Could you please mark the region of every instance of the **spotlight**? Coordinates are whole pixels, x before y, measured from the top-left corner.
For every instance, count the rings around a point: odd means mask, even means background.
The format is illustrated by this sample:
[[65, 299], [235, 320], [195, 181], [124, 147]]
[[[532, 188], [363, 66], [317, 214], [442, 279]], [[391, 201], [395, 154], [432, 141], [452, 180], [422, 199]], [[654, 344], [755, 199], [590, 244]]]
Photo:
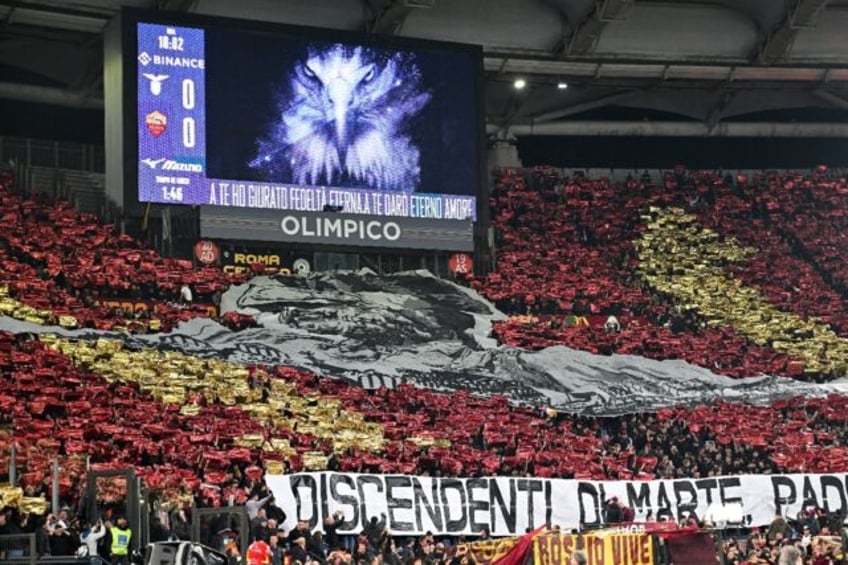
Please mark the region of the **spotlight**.
[[561, 81], [557, 83], [557, 88], [560, 90], [564, 90], [568, 88], [568, 84], [565, 82]]
[[526, 81], [522, 78], [519, 78], [514, 81], [514, 88], [518, 90], [524, 89], [526, 85]]

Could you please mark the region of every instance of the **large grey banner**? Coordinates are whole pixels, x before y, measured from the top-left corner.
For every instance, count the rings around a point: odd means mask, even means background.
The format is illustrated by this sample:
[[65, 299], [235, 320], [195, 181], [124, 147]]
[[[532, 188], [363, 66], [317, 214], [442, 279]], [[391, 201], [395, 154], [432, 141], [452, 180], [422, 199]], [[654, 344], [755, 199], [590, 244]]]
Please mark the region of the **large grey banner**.
[[209, 206], [202, 206], [200, 216], [201, 236], [205, 238], [301, 243], [390, 248], [418, 249], [452, 251], [473, 251], [473, 221], [432, 219], [319, 212], [321, 213]]
[[259, 326], [234, 332], [209, 319], [193, 319], [167, 334], [138, 335], [40, 326], [0, 316], [0, 331], [41, 333], [50, 332], [80, 339], [114, 338], [124, 341], [129, 347], [174, 350], [205, 357], [216, 357], [237, 363], [295, 366], [366, 388], [393, 387], [403, 383], [443, 391], [462, 390], [481, 395], [502, 394], [519, 404], [554, 407], [573, 413], [607, 416], [719, 401], [767, 403], [781, 397], [814, 396], [848, 392], [848, 383], [807, 384], [787, 378], [767, 376], [733, 379], [678, 360], [658, 361], [631, 355], [601, 356], [560, 346], [533, 352], [499, 345], [489, 337], [493, 323], [505, 316], [474, 292], [421, 271], [382, 276], [364, 271], [300, 276], [256, 277], [244, 285], [234, 286], [222, 296], [221, 312], [236, 311], [254, 316]]

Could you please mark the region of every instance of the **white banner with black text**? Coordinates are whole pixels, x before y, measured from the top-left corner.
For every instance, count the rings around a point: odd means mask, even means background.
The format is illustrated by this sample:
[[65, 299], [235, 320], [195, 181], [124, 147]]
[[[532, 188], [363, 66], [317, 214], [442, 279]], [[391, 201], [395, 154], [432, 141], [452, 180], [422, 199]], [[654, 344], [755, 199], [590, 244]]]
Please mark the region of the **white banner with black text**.
[[298, 520], [308, 521], [312, 528], [318, 527], [329, 517], [341, 512], [345, 518], [339, 533], [360, 533], [374, 516], [395, 535], [421, 535], [429, 531], [439, 535], [470, 535], [487, 529], [495, 536], [512, 536], [546, 524], [560, 526], [564, 529], [597, 527], [603, 524], [605, 503], [614, 498], [635, 510], [635, 522], [710, 518], [717, 508], [741, 507], [742, 523], [747, 526], [767, 526], [777, 513], [794, 518], [800, 510], [815, 506], [824, 508], [829, 512], [848, 512], [848, 474], [821, 475], [807, 474], [727, 476], [710, 478], [643, 481], [603, 481], [507, 477], [459, 478], [321, 472], [266, 476], [266, 481], [275, 496], [276, 502], [287, 514], [285, 529], [292, 529]]

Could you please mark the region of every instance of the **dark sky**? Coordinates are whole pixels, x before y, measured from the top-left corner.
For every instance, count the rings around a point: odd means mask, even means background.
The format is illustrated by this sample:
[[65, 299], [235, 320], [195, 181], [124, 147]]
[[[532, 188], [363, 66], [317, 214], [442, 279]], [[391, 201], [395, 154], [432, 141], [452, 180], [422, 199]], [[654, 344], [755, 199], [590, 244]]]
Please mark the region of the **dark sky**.
[[535, 136], [518, 139], [519, 156], [525, 166], [551, 165], [569, 168], [575, 167], [645, 169], [668, 168], [681, 162], [691, 168], [718, 169], [757, 169], [766, 168], [795, 169], [810, 168], [821, 162], [835, 167], [848, 163], [848, 139], [816, 138], [782, 138], [772, 139], [750, 138], [618, 137], [575, 137]]
[[50, 140], [71, 141], [101, 145], [104, 143], [104, 114], [102, 110], [85, 110], [4, 99], [0, 101], [0, 136], [26, 137]]
[[[525, 166], [548, 165], [567, 167], [620, 168], [666, 168], [681, 163], [693, 168], [755, 169], [766, 168], [798, 169], [811, 167], [821, 163], [836, 166], [848, 164], [848, 139], [820, 138], [772, 138], [638, 137], [571, 137], [538, 136], [521, 138], [518, 144], [519, 154]], [[848, 122], [848, 111], [814, 108], [795, 108], [749, 114], [727, 121], [764, 122]], [[571, 116], [571, 120], [674, 121], [694, 121], [683, 116], [649, 110], [613, 106]]]

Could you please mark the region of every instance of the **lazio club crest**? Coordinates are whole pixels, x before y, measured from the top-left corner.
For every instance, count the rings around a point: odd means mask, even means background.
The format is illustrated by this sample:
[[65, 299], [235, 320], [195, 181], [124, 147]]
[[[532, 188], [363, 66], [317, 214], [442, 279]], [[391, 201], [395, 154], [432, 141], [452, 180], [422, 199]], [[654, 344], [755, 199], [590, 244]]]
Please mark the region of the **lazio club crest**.
[[158, 137], [165, 131], [167, 123], [167, 117], [159, 111], [153, 111], [145, 116], [145, 123], [147, 128], [154, 137]]

